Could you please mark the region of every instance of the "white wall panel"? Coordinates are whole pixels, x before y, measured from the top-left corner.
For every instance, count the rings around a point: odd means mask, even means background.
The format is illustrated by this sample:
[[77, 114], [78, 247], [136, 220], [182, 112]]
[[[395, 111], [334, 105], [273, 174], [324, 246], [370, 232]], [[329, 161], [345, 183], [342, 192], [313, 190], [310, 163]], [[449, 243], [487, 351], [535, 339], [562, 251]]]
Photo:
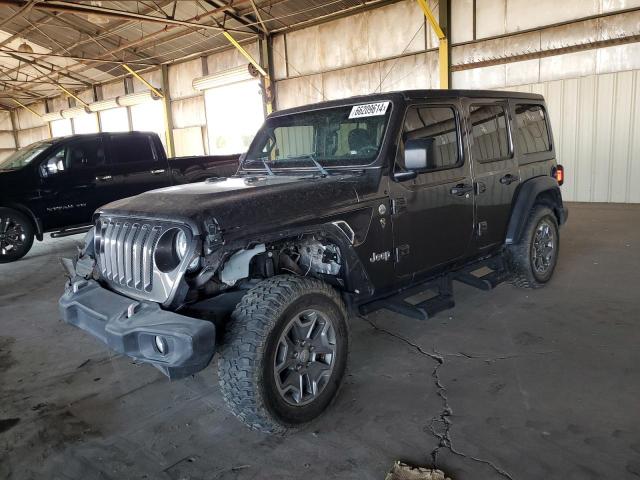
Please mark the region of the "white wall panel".
[[[17, 115], [18, 123], [17, 128], [21, 130], [26, 129], [43, 126], [45, 123], [41, 118], [25, 108], [19, 108], [17, 111]], [[34, 102], [28, 105], [30, 109], [41, 115], [45, 115], [45, 104], [42, 100], [38, 102]]]
[[473, 40], [473, 0], [451, 0], [451, 39], [452, 43], [459, 43]]
[[203, 77], [201, 59], [197, 57], [197, 59], [190, 61], [169, 66], [168, 72], [169, 76], [169, 87], [171, 99], [177, 99], [196, 95], [200, 93], [192, 87], [193, 79]]
[[117, 97], [125, 94], [124, 82], [121, 79], [120, 81], [104, 84], [102, 86], [102, 95], [104, 100], [113, 99]]
[[49, 135], [49, 126], [42, 126], [18, 131], [18, 138], [19, 148], [22, 148], [31, 144], [38, 141], [50, 138]]
[[507, 32], [514, 32], [581, 18], [598, 14], [600, 10], [600, 0], [540, 0], [536, 1], [526, 0], [508, 0], [507, 5], [506, 22]]
[[324, 97], [328, 100], [345, 98], [350, 96], [367, 94], [371, 93], [378, 88], [381, 79], [380, 72], [380, 66], [377, 62], [376, 64], [365, 65], [346, 69], [329, 72], [323, 74]]
[[0, 110], [0, 130], [13, 130], [13, 126], [10, 112], [6, 110]]
[[[211, 74], [244, 65], [248, 65], [248, 61], [238, 50], [234, 48], [207, 56], [208, 72]], [[243, 44], [243, 48], [255, 59], [260, 59], [260, 54], [258, 44], [257, 42], [251, 42], [253, 43]]]
[[565, 166], [566, 179], [562, 194], [568, 201], [621, 202], [631, 202], [640, 203], [640, 191], [637, 187], [640, 177], [640, 70], [531, 84], [508, 88], [512, 90], [539, 93], [545, 96], [555, 138], [558, 162]]
[[171, 101], [172, 115], [174, 128], [183, 128], [197, 126], [202, 126], [206, 125], [206, 119], [204, 97], [205, 96], [201, 95], [180, 100]]
[[[410, 53], [421, 51], [425, 49], [425, 19], [417, 1], [404, 1], [367, 12], [362, 16], [366, 21], [366, 37], [367, 61], [379, 60], [396, 56], [403, 52]], [[364, 40], [355, 36], [355, 46]]]
[[476, 0], [476, 31], [478, 39], [499, 35], [506, 33], [506, 4], [507, 0]]
[[16, 149], [14, 134], [10, 131], [0, 131], [0, 149]]
[[203, 131], [202, 127], [191, 127], [187, 128], [173, 129], [176, 156], [206, 155], [205, 154]]
[[301, 105], [305, 105], [319, 102], [324, 99], [323, 92], [323, 82], [322, 75], [312, 75], [301, 77], [278, 81], [276, 85], [277, 103], [278, 109], [286, 109]]

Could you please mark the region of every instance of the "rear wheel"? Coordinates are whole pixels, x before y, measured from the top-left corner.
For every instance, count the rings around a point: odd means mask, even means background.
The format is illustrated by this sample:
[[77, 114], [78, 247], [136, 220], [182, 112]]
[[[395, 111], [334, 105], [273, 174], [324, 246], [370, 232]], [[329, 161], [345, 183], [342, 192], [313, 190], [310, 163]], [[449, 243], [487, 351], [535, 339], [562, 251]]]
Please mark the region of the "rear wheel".
[[531, 211], [520, 242], [509, 247], [508, 252], [509, 265], [512, 276], [511, 281], [515, 286], [523, 288], [539, 288], [549, 281], [553, 274], [557, 262], [559, 251], [559, 230], [556, 216], [550, 208], [543, 205], [535, 205]]
[[7, 263], [12, 262], [21, 258], [30, 250], [34, 240], [34, 229], [33, 224], [27, 216], [16, 210], [3, 207], [0, 207], [0, 263]]
[[221, 389], [226, 402], [233, 414], [251, 428], [265, 432], [282, 434], [316, 418], [325, 410], [337, 393], [346, 368], [348, 347], [348, 332], [345, 306], [338, 293], [328, 285], [316, 279], [282, 275], [263, 281], [245, 295], [233, 313], [218, 360], [218, 369]]

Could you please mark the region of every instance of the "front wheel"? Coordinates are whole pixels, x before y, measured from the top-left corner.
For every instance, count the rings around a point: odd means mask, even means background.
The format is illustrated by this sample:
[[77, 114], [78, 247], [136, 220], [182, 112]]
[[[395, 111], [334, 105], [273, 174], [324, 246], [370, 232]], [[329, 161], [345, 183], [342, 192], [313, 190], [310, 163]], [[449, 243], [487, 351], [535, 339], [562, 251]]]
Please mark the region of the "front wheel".
[[328, 407], [338, 390], [346, 368], [348, 352], [348, 332], [346, 308], [339, 294], [330, 286], [316, 279], [283, 275], [264, 280], [245, 295], [232, 314], [218, 360], [218, 370], [221, 389], [226, 403], [234, 415], [251, 428], [268, 433], [282, 434], [316, 418]]
[[507, 252], [512, 284], [518, 287], [525, 288], [539, 288], [549, 281], [556, 267], [559, 251], [559, 230], [556, 216], [551, 209], [543, 205], [535, 205], [531, 211], [520, 242], [510, 246]]
[[29, 252], [34, 240], [34, 229], [33, 224], [29, 218], [19, 211], [8, 208], [0, 207], [0, 263], [7, 263], [15, 261], [21, 258]]

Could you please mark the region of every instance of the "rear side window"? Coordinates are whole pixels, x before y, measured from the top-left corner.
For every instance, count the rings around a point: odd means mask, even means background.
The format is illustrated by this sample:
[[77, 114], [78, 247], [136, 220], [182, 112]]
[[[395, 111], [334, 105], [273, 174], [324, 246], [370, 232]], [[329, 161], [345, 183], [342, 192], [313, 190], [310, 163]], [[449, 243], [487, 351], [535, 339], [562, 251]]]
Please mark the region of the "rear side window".
[[520, 150], [524, 154], [528, 154], [551, 151], [551, 147], [545, 109], [541, 105], [525, 104], [516, 104], [516, 140]]
[[425, 144], [429, 146], [429, 151], [427, 157], [427, 170], [436, 170], [457, 167], [460, 162], [457, 120], [454, 108], [445, 106], [426, 106], [424, 107], [411, 107], [407, 112], [404, 127], [404, 140], [424, 140]]
[[475, 160], [482, 162], [487, 162], [499, 160], [510, 157], [511, 155], [506, 123], [506, 112], [504, 107], [499, 105], [470, 105], [470, 115], [472, 128], [473, 144], [472, 153]]
[[112, 157], [111, 160], [113, 164], [118, 164], [139, 163], [143, 162], [148, 163], [155, 161], [154, 153], [152, 147], [149, 137], [145, 136], [117, 135], [112, 135], [110, 141], [110, 149]]

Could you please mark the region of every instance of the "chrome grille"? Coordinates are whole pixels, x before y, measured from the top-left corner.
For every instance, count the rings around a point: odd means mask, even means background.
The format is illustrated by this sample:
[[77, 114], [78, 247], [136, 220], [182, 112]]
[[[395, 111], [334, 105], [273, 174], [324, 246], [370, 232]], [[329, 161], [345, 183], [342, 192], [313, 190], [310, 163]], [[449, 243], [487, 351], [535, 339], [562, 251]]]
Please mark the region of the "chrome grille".
[[157, 242], [163, 230], [163, 226], [127, 219], [101, 219], [99, 224], [100, 232], [98, 250], [100, 270], [104, 279], [119, 286], [133, 289], [143, 292], [150, 292], [153, 288], [153, 256]]

